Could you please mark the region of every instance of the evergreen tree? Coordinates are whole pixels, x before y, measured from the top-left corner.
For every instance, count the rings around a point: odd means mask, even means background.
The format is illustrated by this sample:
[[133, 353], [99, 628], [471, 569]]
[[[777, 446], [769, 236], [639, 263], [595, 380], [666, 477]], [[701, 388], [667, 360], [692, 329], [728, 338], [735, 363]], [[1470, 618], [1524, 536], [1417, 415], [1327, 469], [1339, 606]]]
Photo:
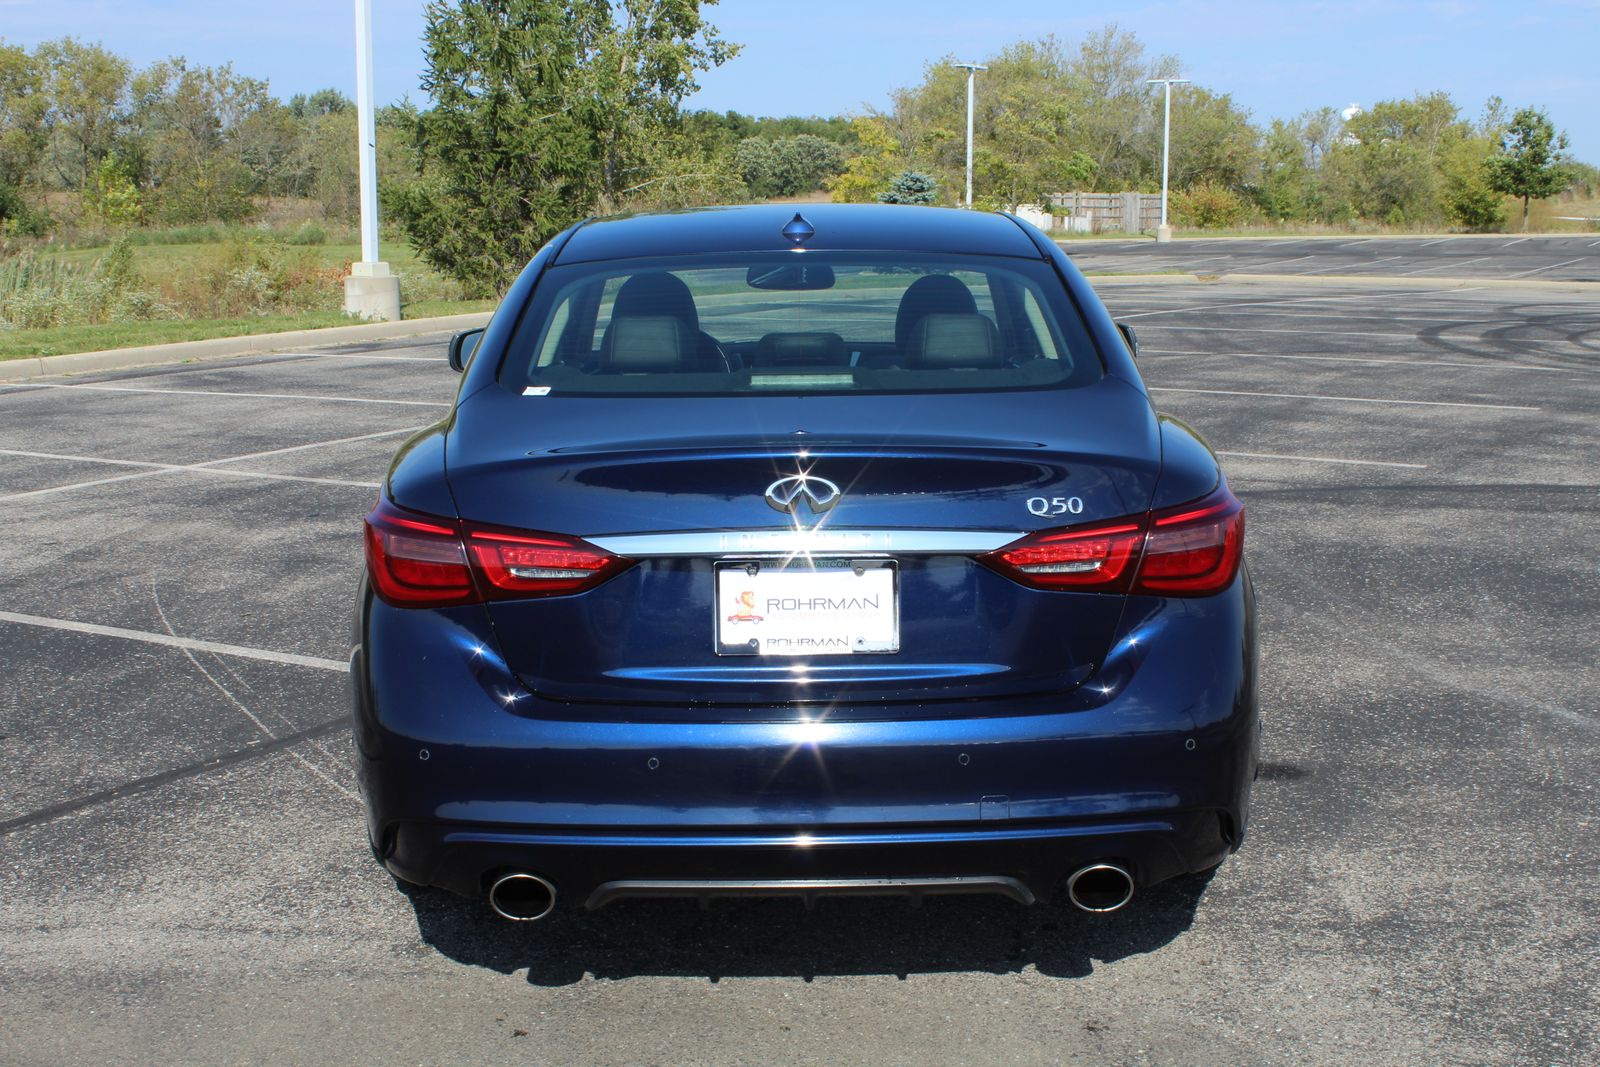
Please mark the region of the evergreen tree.
[[895, 177], [888, 190], [879, 194], [878, 199], [881, 203], [896, 204], [927, 205], [935, 203], [937, 198], [937, 186], [935, 180], [925, 173], [907, 170]]

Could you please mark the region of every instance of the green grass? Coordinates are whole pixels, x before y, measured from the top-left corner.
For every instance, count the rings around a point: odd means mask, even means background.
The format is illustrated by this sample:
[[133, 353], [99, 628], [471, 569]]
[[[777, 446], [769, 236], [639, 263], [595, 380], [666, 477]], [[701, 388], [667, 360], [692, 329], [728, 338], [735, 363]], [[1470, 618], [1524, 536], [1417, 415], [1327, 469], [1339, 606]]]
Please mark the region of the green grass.
[[[133, 245], [134, 267], [148, 276], [160, 275], [164, 270], [219, 246], [216, 242]], [[294, 247], [315, 253], [320, 265], [326, 267], [343, 267], [362, 258], [360, 245], [352, 243], [330, 244]], [[430, 270], [406, 243], [396, 242], [382, 248], [381, 253], [394, 271], [400, 274]], [[101, 259], [107, 253], [105, 247], [42, 251], [41, 255], [86, 267]]]
[[39, 329], [0, 329], [0, 360], [94, 351], [168, 343], [351, 324], [353, 320], [338, 312], [314, 312], [300, 315], [265, 316], [226, 320], [159, 320]]
[[428, 300], [402, 303], [402, 314], [404, 319], [414, 319], [465, 314], [477, 312], [492, 312], [497, 305], [497, 301], [489, 299], [452, 301], [448, 300]]

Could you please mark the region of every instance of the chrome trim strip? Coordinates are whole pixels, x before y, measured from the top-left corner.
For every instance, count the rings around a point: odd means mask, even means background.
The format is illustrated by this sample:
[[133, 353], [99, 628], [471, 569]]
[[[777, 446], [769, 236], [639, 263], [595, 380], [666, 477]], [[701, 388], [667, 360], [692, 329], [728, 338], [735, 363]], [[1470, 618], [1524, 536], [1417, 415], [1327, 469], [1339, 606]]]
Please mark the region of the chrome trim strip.
[[610, 553], [635, 559], [692, 556], [704, 557], [818, 554], [975, 554], [993, 551], [1023, 536], [1021, 531], [959, 530], [929, 530], [811, 529], [807, 530], [728, 530], [587, 537], [588, 542]]
[[705, 900], [717, 897], [760, 896], [781, 896], [800, 897], [809, 906], [820, 896], [907, 896], [915, 900], [928, 895], [973, 894], [996, 894], [1024, 905], [1035, 904], [1035, 896], [1021, 881], [1008, 875], [907, 878], [728, 880], [620, 880], [603, 883], [594, 889], [584, 903], [585, 909], [596, 910], [615, 900], [630, 897], [687, 897]]

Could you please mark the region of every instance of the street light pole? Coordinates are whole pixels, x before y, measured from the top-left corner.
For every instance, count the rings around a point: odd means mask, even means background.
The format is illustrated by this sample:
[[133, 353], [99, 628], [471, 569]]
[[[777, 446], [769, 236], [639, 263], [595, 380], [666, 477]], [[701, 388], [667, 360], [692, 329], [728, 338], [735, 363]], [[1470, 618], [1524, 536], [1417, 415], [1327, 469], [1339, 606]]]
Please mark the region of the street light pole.
[[967, 86], [966, 170], [965, 207], [972, 208], [974, 118], [975, 72], [988, 70], [986, 65], [971, 63], [956, 63], [954, 67], [968, 71]]
[[375, 142], [375, 119], [372, 62], [372, 0], [354, 0], [356, 32], [356, 78], [357, 82], [359, 199], [362, 260], [352, 264], [351, 274], [345, 281], [345, 313], [369, 319], [393, 321], [400, 318], [399, 279], [390, 273], [389, 265], [379, 259]]
[[1164, 120], [1162, 166], [1161, 215], [1157, 235], [1158, 243], [1169, 242], [1172, 238], [1171, 228], [1168, 222], [1168, 196], [1170, 145], [1171, 89], [1173, 84], [1187, 84], [1190, 79], [1170, 78], [1149, 79], [1149, 84], [1162, 84], [1164, 88]]

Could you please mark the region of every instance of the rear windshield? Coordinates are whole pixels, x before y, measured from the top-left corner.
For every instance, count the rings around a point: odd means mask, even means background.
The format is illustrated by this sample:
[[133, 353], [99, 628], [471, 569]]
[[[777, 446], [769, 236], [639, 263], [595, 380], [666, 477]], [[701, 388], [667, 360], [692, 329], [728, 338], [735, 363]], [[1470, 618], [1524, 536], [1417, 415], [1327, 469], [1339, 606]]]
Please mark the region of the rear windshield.
[[542, 395], [836, 393], [907, 393], [1073, 387], [1099, 380], [1101, 360], [1076, 308], [1048, 263], [1023, 260], [820, 253], [808, 251], [708, 258], [595, 263], [554, 268], [542, 279], [501, 370], [502, 383]]

